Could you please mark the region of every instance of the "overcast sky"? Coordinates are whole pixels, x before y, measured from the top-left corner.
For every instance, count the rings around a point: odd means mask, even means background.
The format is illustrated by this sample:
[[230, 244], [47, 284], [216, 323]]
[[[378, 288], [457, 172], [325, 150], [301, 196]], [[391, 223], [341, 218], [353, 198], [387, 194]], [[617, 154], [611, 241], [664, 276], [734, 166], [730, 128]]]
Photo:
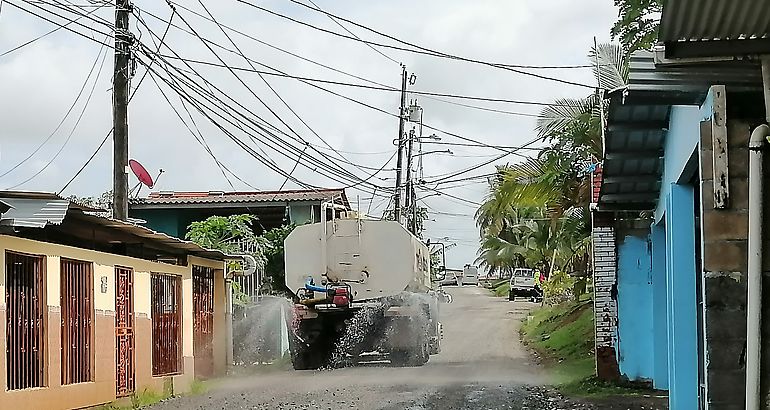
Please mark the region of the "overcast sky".
[[[112, 50], [65, 30], [61, 30], [0, 58], [0, 176], [27, 157], [52, 134], [78, 94], [93, 65], [93, 73], [75, 107], [56, 133], [29, 160], [0, 179], [0, 190], [9, 188], [58, 192], [92, 154], [111, 127], [111, 100]], [[315, 0], [325, 10], [418, 45], [469, 58], [508, 64], [543, 65], [578, 65], [591, 63], [585, 58], [595, 36], [605, 42], [617, 12], [610, 0], [471, 0], [391, 1]], [[184, 127], [149, 77], [144, 80], [130, 106], [130, 157], [141, 161], [154, 176], [160, 168], [166, 170], [154, 190], [232, 190], [212, 158]], [[392, 155], [398, 128], [397, 119], [289, 78], [265, 77], [301, 118], [349, 161], [361, 166], [364, 170], [342, 163], [345, 168], [363, 178], [383, 166]], [[337, 69], [390, 86], [400, 87], [400, 66], [365, 45], [298, 25], [234, 0], [206, 1], [209, 10], [217, 20], [260, 40]], [[418, 76], [412, 90], [547, 102], [559, 97], [583, 97], [591, 90], [484, 66], [386, 49], [380, 50]], [[425, 124], [489, 144], [517, 146], [534, 138], [535, 117], [483, 111], [419, 97]], [[430, 191], [434, 184], [418, 192], [431, 211], [425, 236], [458, 244], [446, 255], [450, 268], [473, 262], [478, 246], [478, 232], [472, 217], [477, 206]], [[192, 109], [194, 119], [215, 156], [243, 180], [261, 190], [277, 189], [285, 178], [258, 162]], [[237, 34], [230, 34], [245, 56], [293, 75], [356, 83], [364, 82], [301, 60]], [[491, 148], [424, 145], [424, 151], [452, 149], [453, 153], [423, 155], [424, 177], [427, 181], [486, 162], [502, 153]], [[51, 30], [55, 26], [12, 6], [25, 1], [9, 0], [0, 8], [0, 49], [2, 53]], [[111, 188], [111, 139], [63, 194], [96, 195]], [[286, 129], [226, 68], [195, 66], [211, 83], [271, 123]], [[256, 74], [239, 72], [240, 78], [302, 137], [339, 163], [338, 158], [281, 103]], [[259, 0], [252, 3], [337, 32], [345, 32], [329, 18], [285, 0]], [[325, 85], [336, 92], [395, 114], [398, 110], [399, 93]], [[200, 40], [171, 27], [166, 44], [185, 58], [219, 62]], [[232, 49], [230, 42], [214, 24], [179, 8], [174, 23], [186, 28], [183, 18], [203, 37]], [[160, 35], [167, 26], [149, 13], [168, 19], [172, 10], [161, 0], [135, 0], [149, 28]], [[387, 205], [386, 193], [347, 189], [350, 201], [377, 216]], [[487, 189], [483, 180], [439, 190], [475, 203], [482, 200]], [[589, 69], [525, 70], [584, 84], [595, 83]], [[301, 181], [326, 188], [345, 185], [300, 165], [292, 175]], [[457, 100], [463, 103], [526, 114], [538, 114], [538, 106], [488, 103]], [[394, 186], [394, 160], [370, 181], [390, 188]], [[293, 169], [293, 160], [243, 137], [252, 146], [260, 146], [285, 171]], [[522, 161], [513, 154], [457, 178], [493, 172], [495, 164]], [[131, 29], [142, 42], [152, 46], [151, 34], [132, 17]], [[216, 50], [229, 65], [249, 67], [237, 54]], [[356, 35], [375, 42], [396, 43], [347, 24]], [[204, 14], [198, 0], [178, 0], [180, 4]], [[111, 21], [114, 12], [106, 7], [93, 13]], [[78, 126], [74, 127], [92, 87], [94, 91]], [[144, 71], [138, 68], [131, 86], [136, 86]], [[237, 190], [252, 189], [231, 177]], [[444, 142], [464, 142], [437, 132]], [[176, 107], [181, 110], [178, 97], [168, 93]], [[105, 31], [99, 25], [82, 20], [86, 25]], [[93, 33], [95, 39], [102, 42], [106, 36]], [[98, 54], [108, 53], [103, 66]], [[27, 5], [23, 6], [40, 14], [40, 9]], [[299, 187], [291, 181], [286, 188]], [[89, 29], [71, 26], [85, 33]]]

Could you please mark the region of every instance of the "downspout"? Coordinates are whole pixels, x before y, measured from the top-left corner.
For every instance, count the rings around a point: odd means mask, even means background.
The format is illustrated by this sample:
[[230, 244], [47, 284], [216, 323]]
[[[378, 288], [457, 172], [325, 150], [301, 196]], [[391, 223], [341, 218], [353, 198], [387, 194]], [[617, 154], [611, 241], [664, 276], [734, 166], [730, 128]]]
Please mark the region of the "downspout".
[[[326, 275], [327, 271], [327, 220], [326, 211], [330, 204], [327, 202], [322, 202], [321, 205], [321, 256], [320, 264], [321, 272], [322, 277]], [[334, 212], [332, 207], [332, 216]]]
[[[749, 143], [749, 206], [748, 227], [747, 322], [746, 369], [746, 410], [759, 410], [761, 405], [760, 394], [761, 366], [761, 321], [762, 299], [762, 266], [763, 248], [762, 244], [763, 214], [763, 148], [765, 139], [770, 135], [770, 127], [766, 124], [762, 124], [753, 130]], [[766, 115], [766, 121], [770, 122], [770, 57], [763, 57], [762, 62], [762, 72], [764, 96]]]

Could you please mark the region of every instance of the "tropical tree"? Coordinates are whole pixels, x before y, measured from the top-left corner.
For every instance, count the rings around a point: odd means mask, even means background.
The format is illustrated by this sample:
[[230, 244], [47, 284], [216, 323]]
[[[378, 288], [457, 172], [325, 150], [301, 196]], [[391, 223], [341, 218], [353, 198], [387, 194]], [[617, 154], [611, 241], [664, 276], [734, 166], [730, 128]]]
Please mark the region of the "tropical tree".
[[621, 42], [625, 51], [629, 53], [641, 49], [650, 49], [657, 39], [657, 32], [660, 20], [660, 15], [662, 11], [665, 0], [615, 0], [614, 3], [619, 9], [619, 18], [611, 30], [611, 34], [613, 38]]
[[[589, 166], [602, 158], [601, 117], [600, 93], [595, 93], [580, 99], [560, 99], [542, 111], [538, 119], [536, 130], [539, 137], [548, 144], [538, 155], [523, 162], [498, 168], [497, 177], [492, 180], [488, 196], [477, 211], [476, 217], [481, 233], [481, 244], [477, 262], [491, 272], [504, 272], [523, 265], [540, 268], [546, 275], [555, 269], [568, 270], [585, 279], [588, 269], [589, 238], [588, 207], [592, 191], [590, 183]], [[628, 71], [624, 50], [618, 45], [601, 44], [591, 49], [589, 57], [599, 63], [594, 71], [600, 90], [612, 90], [624, 87], [627, 81]]]

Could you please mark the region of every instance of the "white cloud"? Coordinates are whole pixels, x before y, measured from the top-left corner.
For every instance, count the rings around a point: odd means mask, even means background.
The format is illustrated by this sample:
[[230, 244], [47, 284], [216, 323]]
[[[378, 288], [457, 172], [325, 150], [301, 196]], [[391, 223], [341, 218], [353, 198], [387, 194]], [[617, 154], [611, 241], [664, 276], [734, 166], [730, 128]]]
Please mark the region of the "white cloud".
[[[488, 61], [523, 64], [584, 64], [594, 36], [605, 41], [616, 14], [610, 0], [569, 0], [467, 1], [453, 0], [369, 2], [317, 0], [320, 7], [411, 42], [455, 54]], [[51, 132], [73, 100], [100, 47], [89, 41], [62, 30], [0, 59], [0, 174], [25, 157]], [[230, 189], [209, 156], [184, 128], [148, 77], [130, 106], [130, 155], [144, 163], [153, 175], [159, 167], [166, 170], [157, 189], [184, 190]], [[400, 68], [365, 46], [290, 23], [234, 1], [207, 2], [207, 6], [220, 21], [277, 46], [336, 68], [394, 86], [399, 86]], [[397, 131], [397, 120], [289, 79], [266, 77], [300, 116], [334, 147], [350, 152], [383, 152], [392, 150]], [[419, 76], [414, 89], [524, 100], [548, 101], [559, 97], [584, 95], [588, 90], [482, 66], [383, 49]], [[110, 57], [80, 126], [53, 165], [22, 188], [57, 191], [89, 157], [111, 124], [110, 78], [112, 66]], [[516, 145], [533, 138], [533, 118], [483, 112], [421, 98], [426, 123], [490, 144]], [[216, 156], [243, 178], [261, 189], [276, 189], [284, 178], [270, 171], [246, 154], [198, 114], [193, 116]], [[449, 265], [458, 267], [474, 259], [478, 234], [472, 217], [436, 215], [427, 224], [430, 238], [448, 237], [459, 245], [448, 253]], [[251, 58], [293, 74], [345, 81], [358, 81], [286, 55], [238, 35], [232, 35], [240, 48]], [[0, 53], [51, 29], [50, 25], [6, 5], [0, 15]], [[424, 157], [426, 179], [472, 166], [489, 159], [475, 155], [495, 155], [496, 150], [456, 147], [456, 156], [430, 155]], [[66, 193], [96, 194], [109, 188], [111, 177], [111, 146], [109, 142]], [[274, 124], [280, 124], [226, 69], [197, 67], [205, 77], [247, 108]], [[59, 150], [74, 121], [72, 117], [39, 153], [8, 176], [0, 178], [0, 188], [11, 186], [31, 176]], [[282, 104], [255, 74], [242, 73], [243, 80], [298, 133], [315, 145], [324, 146]], [[198, 40], [172, 28], [166, 41], [179, 53], [190, 58], [218, 61]], [[342, 31], [329, 19], [286, 1], [270, 0], [258, 4], [335, 31]], [[396, 114], [398, 94], [328, 86], [336, 91]], [[181, 15], [205, 37], [231, 49], [228, 39], [213, 25], [180, 9]], [[474, 207], [444, 196], [427, 197], [428, 206], [440, 212], [473, 215]], [[551, 70], [538, 73], [589, 84], [594, 83], [589, 70]], [[447, 190], [451, 194], [479, 202], [485, 194], [485, 185], [477, 184]], [[390, 154], [344, 154], [360, 165], [379, 168]], [[295, 175], [302, 180], [329, 187], [342, 185], [300, 166]], [[137, 7], [166, 18], [171, 14], [162, 1], [136, 0]], [[477, 104], [525, 113], [538, 113], [537, 106]], [[230, 65], [249, 67], [241, 57], [217, 50]], [[294, 162], [271, 150], [270, 155], [286, 171]], [[390, 41], [350, 25], [350, 30], [372, 41]], [[144, 12], [143, 18], [159, 34], [166, 26]], [[367, 193], [350, 189], [350, 199], [372, 197]], [[371, 206], [381, 211], [387, 201], [375, 197]], [[203, 12], [197, 1], [183, 1], [184, 5]], [[493, 171], [492, 163], [477, 170], [478, 174]], [[141, 41], [151, 45], [149, 33], [143, 31]], [[110, 9], [99, 14], [110, 21], [113, 17]], [[391, 187], [393, 181], [373, 180]], [[185, 27], [178, 15], [173, 22]], [[497, 163], [518, 160], [511, 156]], [[366, 173], [347, 166], [360, 176]], [[362, 200], [362, 207], [367, 208], [370, 200]], [[445, 135], [444, 141], [458, 141]]]

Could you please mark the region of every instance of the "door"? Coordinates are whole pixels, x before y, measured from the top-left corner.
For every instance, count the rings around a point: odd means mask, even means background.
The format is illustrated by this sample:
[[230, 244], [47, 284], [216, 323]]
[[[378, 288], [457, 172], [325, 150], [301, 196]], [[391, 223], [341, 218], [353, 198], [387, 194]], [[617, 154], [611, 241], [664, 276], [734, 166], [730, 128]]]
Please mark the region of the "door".
[[213, 338], [214, 296], [214, 269], [193, 265], [193, 301], [194, 331], [193, 335], [195, 366], [195, 376], [204, 378], [213, 376]]
[[115, 267], [115, 304], [116, 358], [116, 395], [120, 397], [129, 395], [135, 391], [134, 342], [134, 316], [133, 293], [133, 270], [129, 268]]

